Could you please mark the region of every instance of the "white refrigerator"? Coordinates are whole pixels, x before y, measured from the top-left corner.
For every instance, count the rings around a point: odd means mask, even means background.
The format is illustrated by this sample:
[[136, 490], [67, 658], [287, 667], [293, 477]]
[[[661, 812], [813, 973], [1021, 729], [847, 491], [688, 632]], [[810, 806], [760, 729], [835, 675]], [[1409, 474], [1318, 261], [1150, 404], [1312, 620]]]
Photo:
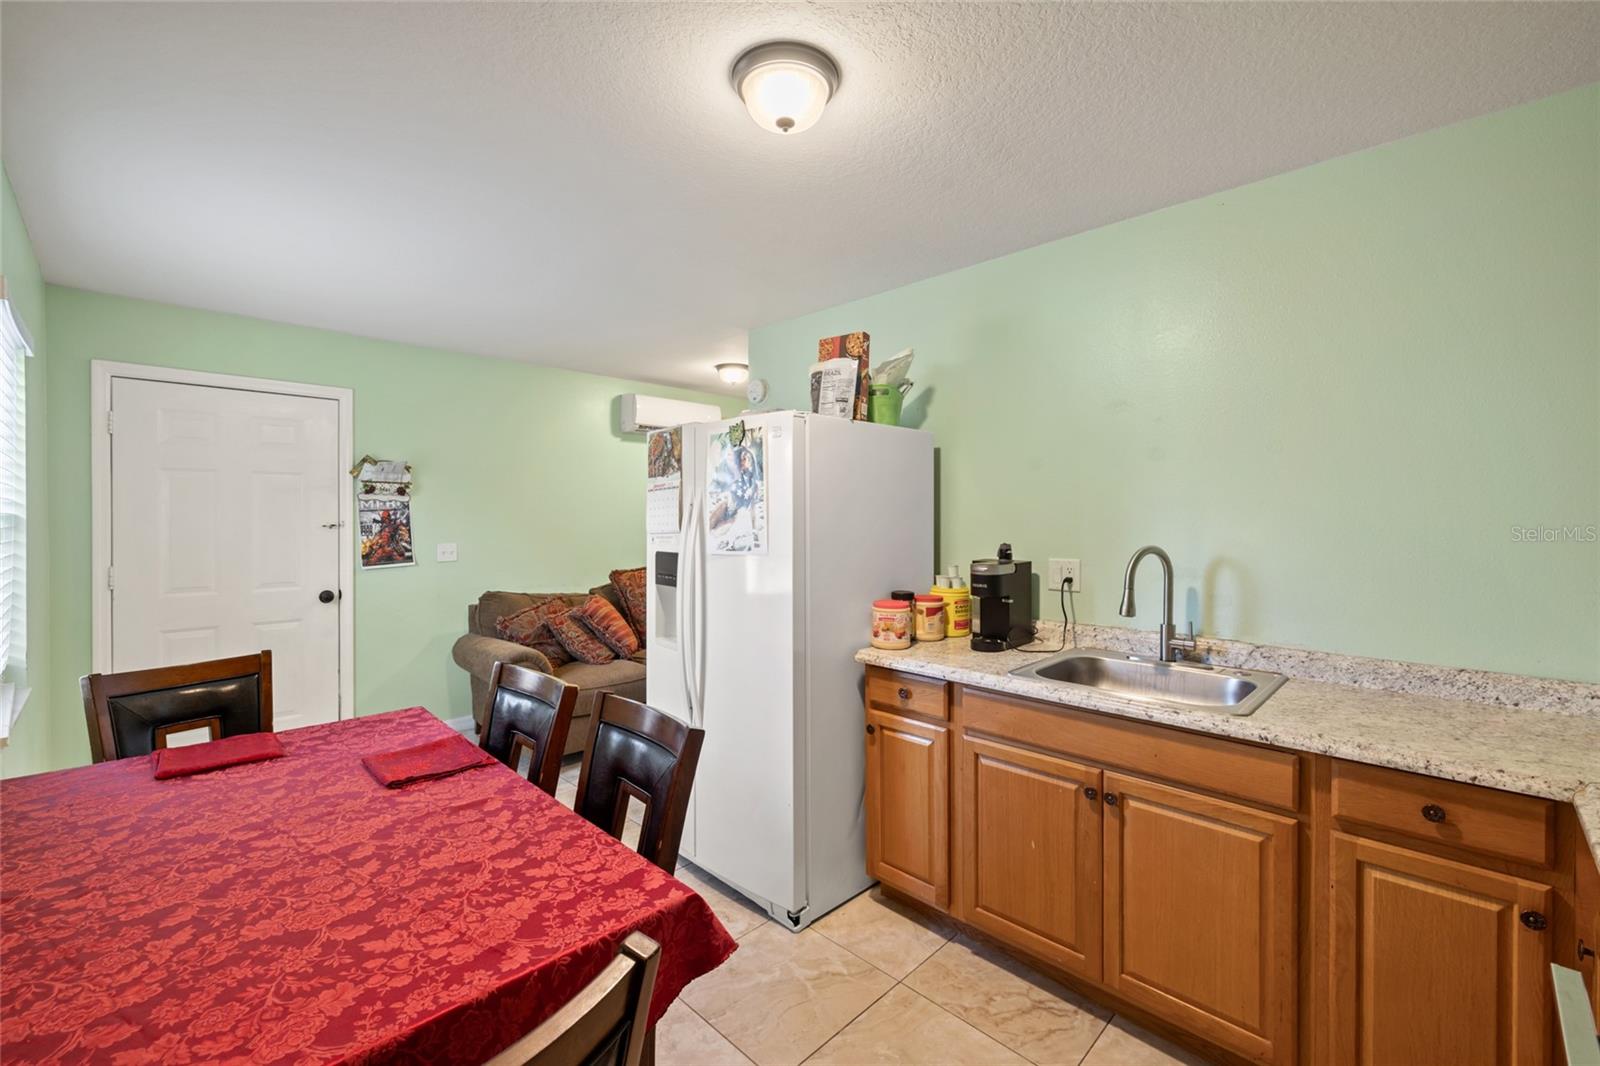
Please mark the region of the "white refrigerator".
[[679, 514], [669, 518], [670, 480], [651, 482], [653, 518], [648, 525], [647, 702], [706, 731], [680, 854], [755, 901], [786, 927], [797, 931], [872, 884], [865, 870], [863, 671], [852, 655], [868, 642], [871, 602], [895, 590], [928, 586], [933, 574], [933, 442], [926, 432], [793, 412], [770, 412], [683, 426]]

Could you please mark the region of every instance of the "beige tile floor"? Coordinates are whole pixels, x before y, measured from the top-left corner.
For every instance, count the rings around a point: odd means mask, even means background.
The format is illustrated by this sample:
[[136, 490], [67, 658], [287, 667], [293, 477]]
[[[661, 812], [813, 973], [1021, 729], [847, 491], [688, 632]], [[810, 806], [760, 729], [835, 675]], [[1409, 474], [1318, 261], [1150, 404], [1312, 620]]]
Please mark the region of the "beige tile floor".
[[[726, 964], [687, 987], [657, 1026], [657, 1066], [866, 1066], [877, 1063], [937, 1066], [1204, 1066], [1205, 1061], [1088, 1001], [990, 945], [961, 934], [958, 928], [869, 890], [796, 935], [785, 930], [727, 886], [685, 861], [676, 875], [705, 898], [741, 947]], [[578, 770], [575, 762], [565, 768], [558, 798], [571, 805]]]

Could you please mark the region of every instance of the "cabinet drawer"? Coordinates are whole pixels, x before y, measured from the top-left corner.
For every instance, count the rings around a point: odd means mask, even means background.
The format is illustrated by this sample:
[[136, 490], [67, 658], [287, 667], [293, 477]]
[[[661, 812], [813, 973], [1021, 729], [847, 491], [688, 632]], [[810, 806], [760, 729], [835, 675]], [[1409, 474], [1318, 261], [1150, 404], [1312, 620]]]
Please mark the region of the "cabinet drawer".
[[867, 670], [866, 685], [866, 699], [869, 706], [896, 713], [908, 713], [939, 720], [948, 720], [947, 683], [896, 671], [872, 667]]
[[1554, 863], [1555, 806], [1552, 801], [1356, 763], [1334, 762], [1332, 774], [1331, 805], [1333, 816], [1343, 822], [1372, 826], [1423, 840], [1528, 864], [1548, 867]]

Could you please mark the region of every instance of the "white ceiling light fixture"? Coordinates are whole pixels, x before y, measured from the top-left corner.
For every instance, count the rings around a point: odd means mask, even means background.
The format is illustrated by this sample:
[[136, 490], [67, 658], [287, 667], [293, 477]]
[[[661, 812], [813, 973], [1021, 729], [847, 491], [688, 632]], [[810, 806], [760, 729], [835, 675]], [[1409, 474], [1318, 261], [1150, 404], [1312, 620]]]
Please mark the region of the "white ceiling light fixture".
[[749, 368], [747, 364], [735, 362], [722, 362], [715, 365], [715, 370], [722, 381], [730, 385], [737, 385], [745, 383], [749, 376]]
[[754, 121], [765, 130], [780, 134], [801, 133], [816, 123], [839, 84], [839, 69], [833, 59], [820, 49], [799, 42], [777, 41], [751, 47], [735, 61], [731, 74], [732, 83]]

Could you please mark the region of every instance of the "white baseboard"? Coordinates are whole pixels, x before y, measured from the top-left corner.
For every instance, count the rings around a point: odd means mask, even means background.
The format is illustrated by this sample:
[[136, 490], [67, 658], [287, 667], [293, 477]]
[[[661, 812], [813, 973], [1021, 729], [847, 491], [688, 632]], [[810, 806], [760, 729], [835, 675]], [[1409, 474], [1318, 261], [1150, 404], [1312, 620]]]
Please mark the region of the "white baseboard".
[[470, 714], [456, 718], [446, 720], [446, 724], [470, 739], [476, 740], [475, 720]]

